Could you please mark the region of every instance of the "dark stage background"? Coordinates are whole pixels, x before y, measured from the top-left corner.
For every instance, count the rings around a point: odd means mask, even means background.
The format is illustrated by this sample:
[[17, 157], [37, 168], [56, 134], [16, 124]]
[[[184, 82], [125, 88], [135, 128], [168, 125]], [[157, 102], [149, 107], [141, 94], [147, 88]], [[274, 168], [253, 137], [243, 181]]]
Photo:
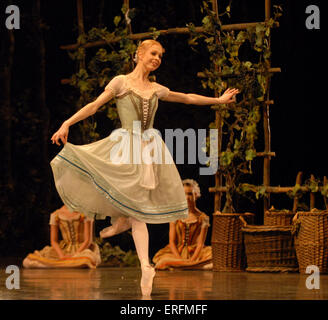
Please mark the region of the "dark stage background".
[[[1, 112], [0, 126], [1, 142], [0, 255], [22, 257], [32, 250], [41, 248], [49, 242], [49, 214], [62, 205], [53, 184], [49, 162], [61, 148], [50, 144], [50, 138], [64, 120], [74, 112], [76, 93], [72, 87], [60, 84], [60, 79], [69, 78], [75, 70], [75, 64], [59, 46], [76, 42], [77, 32], [76, 1], [41, 1], [41, 15], [47, 27], [45, 32], [46, 74], [46, 110], [41, 108], [38, 100], [40, 69], [38, 34], [33, 22], [35, 1], [19, 1], [11, 2], [19, 6], [21, 14], [21, 29], [14, 31], [15, 43], [11, 84], [11, 102], [12, 114], [10, 118], [11, 128], [8, 128], [8, 118]], [[305, 10], [308, 5], [321, 5], [320, 1], [280, 0], [271, 3], [283, 6], [283, 15], [280, 20], [280, 26], [272, 32], [272, 67], [281, 67], [282, 72], [274, 75], [271, 82], [271, 98], [276, 102], [271, 108], [271, 123], [272, 149], [276, 154], [271, 163], [271, 185], [293, 186], [298, 171], [303, 171], [304, 180], [313, 174], [319, 179], [328, 174], [326, 164], [326, 106], [324, 98], [327, 90], [325, 86], [326, 58], [324, 48], [325, 12], [321, 10], [321, 30], [307, 30], [305, 24], [306, 16]], [[202, 88], [200, 79], [195, 75], [209, 63], [206, 58], [191, 51], [187, 43], [188, 36], [169, 35], [158, 39], [166, 49], [162, 65], [156, 74], [158, 82], [175, 91], [190, 92], [209, 95], [213, 93]], [[129, 6], [137, 8], [137, 16], [132, 21], [132, 29], [134, 33], [146, 31], [151, 27], [162, 29], [178, 26], [182, 27], [191, 21], [196, 25], [201, 25], [200, 1], [153, 0], [131, 1]], [[165, 128], [199, 129], [206, 128], [216, 115], [209, 107], [188, 106], [161, 102], [154, 125], [163, 133]], [[232, 16], [228, 23], [264, 21], [264, 0], [233, 0], [231, 10]], [[198, 200], [198, 207], [211, 216], [213, 212], [213, 195], [208, 193], [208, 188], [214, 185], [214, 176], [198, 176], [198, 165], [177, 165], [182, 178], [194, 178], [199, 182], [203, 196]], [[168, 242], [168, 225], [149, 225], [151, 256]], [[5, 9], [10, 1], [2, 1], [0, 8], [1, 40], [1, 75], [5, 67], [4, 62], [9, 53], [9, 41], [4, 24], [6, 18]], [[85, 30], [98, 25], [100, 0], [84, 1]], [[112, 31], [114, 16], [119, 15], [122, 1], [104, 1], [103, 22]], [[257, 223], [263, 222], [262, 201], [252, 203], [241, 199], [238, 210], [255, 212]], [[111, 121], [101, 115], [96, 115], [101, 137], [107, 136], [113, 128]], [[285, 195], [272, 196], [271, 204], [278, 208], [292, 208], [292, 200]], [[110, 239], [111, 244], [120, 244], [123, 249], [133, 248], [132, 237], [126, 235]], [[254, 175], [251, 182], [261, 184], [262, 170], [262, 158], [254, 163]], [[71, 143], [78, 141], [79, 129], [76, 125], [70, 132]], [[10, 167], [6, 161], [8, 154], [4, 141], [10, 139]], [[108, 224], [109, 220], [96, 222], [96, 232]], [[49, 130], [45, 133], [42, 128], [44, 119], [49, 119]], [[12, 173], [12, 188], [8, 188], [8, 172]], [[49, 143], [46, 147], [43, 141], [46, 133]], [[318, 208], [322, 207], [322, 199], [318, 199]], [[1, 77], [3, 85], [9, 80]], [[206, 242], [210, 242], [211, 228]], [[228, 2], [219, 1], [219, 6]]]

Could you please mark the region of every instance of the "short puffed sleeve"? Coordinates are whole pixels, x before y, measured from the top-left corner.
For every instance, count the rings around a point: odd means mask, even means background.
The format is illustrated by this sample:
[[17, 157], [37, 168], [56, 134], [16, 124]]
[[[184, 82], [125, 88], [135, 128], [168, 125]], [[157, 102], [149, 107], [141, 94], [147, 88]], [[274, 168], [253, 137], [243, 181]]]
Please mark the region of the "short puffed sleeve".
[[208, 216], [204, 214], [202, 219], [202, 223], [201, 227], [203, 228], [208, 227], [210, 226], [209, 219], [209, 217]]
[[159, 99], [165, 99], [169, 94], [170, 93], [170, 89], [164, 86], [157, 83], [154, 83], [156, 94]]
[[119, 75], [115, 77], [106, 85], [105, 90], [112, 90], [113, 94], [114, 92], [114, 97], [121, 95], [123, 90], [124, 90], [124, 84], [125, 76], [123, 75]]
[[58, 225], [58, 211], [56, 211], [50, 215], [50, 219], [49, 224], [52, 225]]

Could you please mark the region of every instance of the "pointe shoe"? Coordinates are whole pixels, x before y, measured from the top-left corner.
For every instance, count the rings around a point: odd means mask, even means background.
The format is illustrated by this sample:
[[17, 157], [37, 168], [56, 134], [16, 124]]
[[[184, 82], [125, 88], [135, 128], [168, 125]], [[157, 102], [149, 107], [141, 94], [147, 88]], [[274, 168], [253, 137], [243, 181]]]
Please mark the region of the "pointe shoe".
[[104, 228], [101, 232], [100, 230], [100, 236], [101, 238], [105, 238], [110, 237], [114, 235], [113, 228], [112, 226]]
[[152, 291], [153, 279], [156, 273], [154, 268], [149, 265], [147, 266], [143, 266], [142, 269], [142, 275], [140, 283], [142, 294], [144, 296], [150, 296]]

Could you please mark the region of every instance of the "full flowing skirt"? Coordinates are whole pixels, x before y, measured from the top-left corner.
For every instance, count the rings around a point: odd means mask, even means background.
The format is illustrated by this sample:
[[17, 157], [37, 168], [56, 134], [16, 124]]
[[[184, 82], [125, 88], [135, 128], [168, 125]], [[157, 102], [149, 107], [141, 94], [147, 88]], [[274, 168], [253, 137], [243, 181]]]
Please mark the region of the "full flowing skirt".
[[147, 223], [165, 223], [186, 218], [188, 214], [188, 210], [183, 187], [179, 173], [166, 146], [157, 130], [149, 129], [143, 133], [121, 128], [116, 130], [108, 137], [93, 143], [84, 145], [74, 145], [68, 142], [62, 150], [51, 162], [54, 177], [57, 190], [62, 200], [71, 211], [83, 212], [86, 216], [99, 218], [112, 217], [112, 223], [120, 216], [132, 217]]

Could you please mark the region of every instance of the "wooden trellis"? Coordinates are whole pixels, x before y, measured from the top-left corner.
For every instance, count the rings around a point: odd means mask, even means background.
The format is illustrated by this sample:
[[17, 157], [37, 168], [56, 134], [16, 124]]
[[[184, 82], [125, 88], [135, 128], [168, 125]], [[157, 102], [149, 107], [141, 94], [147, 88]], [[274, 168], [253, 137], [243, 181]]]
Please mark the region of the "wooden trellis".
[[[270, 99], [270, 76], [267, 82], [268, 83], [266, 100], [263, 110], [264, 146], [264, 152], [257, 152], [257, 157], [263, 157], [264, 164], [263, 167], [263, 185], [266, 189], [267, 197], [263, 197], [264, 205], [264, 212], [270, 208], [270, 193], [287, 193], [293, 190], [294, 186], [286, 187], [270, 186], [270, 165], [271, 157], [275, 157], [275, 153], [271, 151], [270, 109], [270, 105], [274, 105], [274, 101]], [[221, 207], [221, 201], [222, 193], [226, 192], [226, 188], [223, 184], [221, 172], [217, 172], [215, 176], [215, 187], [210, 187], [208, 191], [215, 194], [214, 205], [214, 211], [220, 211]], [[64, 50], [73, 50], [79, 47], [87, 48], [103, 46], [109, 43], [119, 42], [122, 37], [117, 37], [107, 41], [102, 40], [90, 42], [82, 44], [78, 43], [60, 46]], [[77, 6], [78, 29], [79, 35], [84, 34], [83, 0], [76, 0]], [[255, 26], [259, 23], [265, 22], [252, 22], [247, 23], [223, 25], [221, 30], [241, 30]], [[222, 120], [219, 106], [216, 110], [216, 116], [215, 123], [219, 132], [218, 143], [218, 152], [220, 153], [222, 145]], [[174, 34], [186, 34], [190, 33], [189, 28], [169, 28], [165, 30], [158, 30], [158, 33], [163, 36]], [[138, 40], [151, 37], [153, 33], [149, 32], [133, 34], [131, 24], [128, 24], [129, 32], [128, 38], [134, 40]], [[271, 0], [265, 0], [265, 21], [269, 20], [271, 16]], [[211, 0], [213, 10], [218, 17], [218, 5], [217, 0]], [[310, 195], [310, 209], [314, 208], [315, 204], [315, 196], [312, 192]], [[281, 72], [281, 68], [270, 68], [268, 72], [273, 73]], [[302, 173], [297, 174], [296, 184], [301, 184]], [[295, 197], [293, 206], [294, 213], [297, 209], [298, 200]], [[123, 0], [123, 3], [128, 10], [129, 8], [129, 0]], [[70, 79], [62, 79], [60, 83], [65, 84], [70, 83]], [[195, 27], [196, 32], [202, 32], [204, 27]], [[299, 189], [304, 192], [310, 192], [306, 186]], [[85, 60], [80, 62], [80, 67], [85, 67]], [[327, 180], [324, 176], [324, 185], [327, 185]], [[325, 205], [328, 210], [327, 201], [325, 197]], [[215, 96], [218, 96], [218, 92], [215, 92]], [[197, 76], [201, 77], [200, 72]], [[311, 176], [312, 181], [315, 178]], [[220, 71], [219, 66], [217, 71]]]

